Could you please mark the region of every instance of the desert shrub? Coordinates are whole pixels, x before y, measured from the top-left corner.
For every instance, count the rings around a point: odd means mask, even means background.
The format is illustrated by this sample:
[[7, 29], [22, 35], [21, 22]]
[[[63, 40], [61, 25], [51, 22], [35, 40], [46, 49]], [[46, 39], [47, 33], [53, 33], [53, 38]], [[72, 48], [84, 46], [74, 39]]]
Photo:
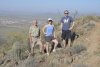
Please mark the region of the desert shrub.
[[82, 52], [82, 51], [86, 51], [86, 47], [82, 44], [78, 45], [76, 45], [72, 46], [69, 50], [70, 50], [72, 54], [78, 54]]
[[19, 64], [17, 67], [39, 67], [39, 64], [36, 63], [34, 58], [31, 56], [30, 56], [22, 62], [20, 63]]
[[84, 16], [80, 17], [75, 21], [79, 22], [82, 21], [80, 22], [85, 23], [92, 20], [97, 22], [100, 21], [99, 18], [99, 16]]
[[21, 60], [22, 59], [21, 54], [21, 44], [19, 42], [15, 42], [13, 45], [11, 51], [12, 49], [12, 52], [14, 59], [19, 60]]
[[4, 52], [6, 45], [7, 41], [6, 38], [5, 38], [1, 36], [0, 37], [0, 58]]
[[[6, 65], [2, 67], [4, 67], [8, 65], [8, 64], [12, 65], [6, 61], [12, 62], [14, 59], [16, 62], [20, 62], [24, 60], [28, 57], [28, 54], [24, 51], [28, 50], [28, 45], [26, 44], [24, 44], [20, 42], [16, 41], [16, 43], [15, 41], [12, 47], [6, 54], [3, 58], [5, 59], [2, 60], [3, 62], [0, 62], [1, 64]], [[1, 58], [0, 60], [1, 61]]]
[[99, 17], [100, 18], [99, 16], [87, 16], [86, 18], [89, 20], [93, 20], [97, 22], [100, 21]]
[[16, 41], [20, 42], [25, 43], [23, 42], [28, 42], [27, 39], [28, 39], [28, 35], [26, 33], [22, 32], [11, 32], [7, 33], [6, 37], [7, 35], [7, 40], [6, 38], [7, 42], [7, 46], [6, 44], [8, 50], [8, 47], [10, 50], [11, 48], [14, 42], [15, 44]]
[[84, 29], [87, 31], [89, 31], [95, 27], [95, 21], [90, 21], [90, 22], [84, 25]]
[[99, 22], [100, 21], [98, 16], [83, 16], [79, 18], [74, 22], [76, 22], [73, 30], [77, 32], [78, 34], [83, 35], [89, 33], [87, 32], [91, 30], [95, 27], [95, 23]]
[[55, 22], [54, 24], [55, 28], [55, 32], [56, 31], [60, 30], [60, 23]]
[[21, 51], [22, 57], [21, 55], [22, 60], [26, 59], [28, 57], [28, 53], [27, 55], [26, 51], [30, 51], [30, 46], [31, 45], [27, 44], [27, 42], [24, 43], [23, 42], [21, 48], [22, 46]]
[[11, 50], [12, 50], [13, 57], [18, 60], [23, 60], [27, 58], [28, 56], [29, 55], [25, 52], [30, 50], [29, 44], [28, 46], [27, 42], [23, 43], [17, 41], [17, 42], [14, 43]]
[[[12, 49], [12, 46], [17, 40], [19, 42], [28, 44], [28, 36], [27, 33], [24, 32], [9, 32], [9, 33], [6, 33], [6, 36], [5, 36], [6, 37], [5, 40], [7, 41], [0, 47], [0, 53], [5, 52], [7, 53], [7, 51], [8, 51]], [[7, 37], [6, 36], [7, 36]]]
[[86, 67], [88, 66], [83, 63], [75, 63], [77, 64], [73, 64], [72, 67]]

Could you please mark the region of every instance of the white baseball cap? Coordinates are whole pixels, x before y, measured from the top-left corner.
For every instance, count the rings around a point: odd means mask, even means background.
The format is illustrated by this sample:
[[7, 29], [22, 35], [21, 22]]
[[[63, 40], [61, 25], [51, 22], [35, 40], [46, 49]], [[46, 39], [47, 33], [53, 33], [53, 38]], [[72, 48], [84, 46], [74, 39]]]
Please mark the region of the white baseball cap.
[[52, 18], [48, 18], [48, 21], [51, 21], [49, 20], [53, 21], [53, 19]]

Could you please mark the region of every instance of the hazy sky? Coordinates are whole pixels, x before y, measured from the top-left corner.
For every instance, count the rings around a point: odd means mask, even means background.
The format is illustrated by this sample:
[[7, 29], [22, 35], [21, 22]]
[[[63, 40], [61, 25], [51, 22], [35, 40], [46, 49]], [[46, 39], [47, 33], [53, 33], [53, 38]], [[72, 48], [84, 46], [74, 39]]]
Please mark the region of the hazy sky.
[[20, 12], [18, 13], [23, 12], [21, 13], [27, 12], [32, 13], [30, 12], [36, 13], [37, 12], [41, 13], [50, 12], [48, 13], [53, 12], [55, 13], [59, 11], [58, 10], [61, 12], [65, 10], [66, 9], [71, 10], [69, 11], [74, 12], [76, 10], [81, 13], [100, 13], [100, 0], [0, 0], [0, 12]]

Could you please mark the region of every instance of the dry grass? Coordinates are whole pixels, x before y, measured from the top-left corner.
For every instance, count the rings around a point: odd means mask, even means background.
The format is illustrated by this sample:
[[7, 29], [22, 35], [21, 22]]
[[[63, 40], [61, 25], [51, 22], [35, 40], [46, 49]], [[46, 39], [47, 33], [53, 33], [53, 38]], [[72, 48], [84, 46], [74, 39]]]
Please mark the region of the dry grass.
[[[74, 44], [71, 48], [67, 49], [61, 48], [57, 48], [57, 52], [53, 53], [53, 51], [50, 55], [50, 56], [45, 55], [47, 54], [42, 54], [38, 53], [39, 51], [40, 50], [36, 50], [35, 56], [28, 55], [24, 52], [27, 50], [29, 50], [28, 39], [27, 41], [28, 37], [28, 34], [24, 32], [20, 32], [16, 31], [18, 32], [10, 32], [9, 34], [7, 33], [8, 34], [7, 43], [4, 47], [3, 45], [3, 49], [0, 49], [2, 51], [7, 52], [7, 55], [6, 55], [10, 60], [10, 61], [8, 60], [4, 61], [4, 64], [1, 64], [0, 67], [2, 66], [3, 67], [16, 67], [16, 64], [17, 66], [18, 67], [72, 67], [70, 66], [75, 67], [88, 67], [85, 63], [81, 63], [82, 62], [80, 60], [82, 60], [84, 56], [83, 56], [82, 52], [86, 52], [88, 50], [86, 46], [84, 46], [86, 45], [82, 43], [80, 44], [75, 44], [74, 42]], [[100, 21], [99, 18], [100, 20], [100, 17], [92, 16], [88, 16], [86, 17], [82, 17], [76, 20], [76, 22], [75, 26], [74, 31], [83, 36], [94, 28], [97, 26], [95, 25], [97, 22], [98, 21]], [[56, 24], [54, 24], [56, 28], [56, 34], [59, 41], [60, 42], [61, 40], [60, 35], [62, 34], [58, 31], [60, 31], [59, 24], [54, 23]], [[73, 57], [76, 53], [78, 57], [79, 56], [81, 55], [82, 57], [77, 60], [74, 60], [73, 59]], [[40, 34], [42, 35], [41, 38], [44, 43], [45, 43], [43, 32]], [[100, 52], [99, 51], [94, 53], [94, 55], [95, 53], [98, 57]], [[12, 58], [18, 62], [18, 65], [15, 63], [16, 62], [12, 60]], [[72, 55], [71, 57], [69, 53], [70, 53], [71, 51]], [[85, 62], [88, 60], [83, 60], [83, 62]], [[95, 60], [97, 61], [99, 57]], [[10, 55], [10, 59], [9, 57], [8, 55]], [[80, 39], [77, 40], [81, 41]], [[79, 64], [78, 62], [80, 61], [80, 62]], [[73, 63], [75, 62], [77, 62], [77, 63]], [[85, 55], [86, 56], [89, 54]], [[90, 60], [89, 58], [88, 61]], [[1, 62], [1, 58], [0, 60]], [[73, 61], [72, 63], [72, 59]]]

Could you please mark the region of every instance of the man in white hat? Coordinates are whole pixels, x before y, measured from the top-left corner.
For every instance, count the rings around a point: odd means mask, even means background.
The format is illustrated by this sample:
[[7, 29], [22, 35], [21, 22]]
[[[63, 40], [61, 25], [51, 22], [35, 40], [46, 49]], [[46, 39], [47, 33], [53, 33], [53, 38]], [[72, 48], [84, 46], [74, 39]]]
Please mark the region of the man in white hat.
[[48, 24], [43, 27], [43, 32], [45, 35], [46, 47], [47, 55], [49, 55], [49, 50], [50, 42], [53, 42], [54, 43], [54, 47], [53, 52], [57, 51], [56, 50], [57, 44], [58, 46], [58, 42], [55, 38], [55, 35], [53, 22], [52, 18], [48, 18]]

